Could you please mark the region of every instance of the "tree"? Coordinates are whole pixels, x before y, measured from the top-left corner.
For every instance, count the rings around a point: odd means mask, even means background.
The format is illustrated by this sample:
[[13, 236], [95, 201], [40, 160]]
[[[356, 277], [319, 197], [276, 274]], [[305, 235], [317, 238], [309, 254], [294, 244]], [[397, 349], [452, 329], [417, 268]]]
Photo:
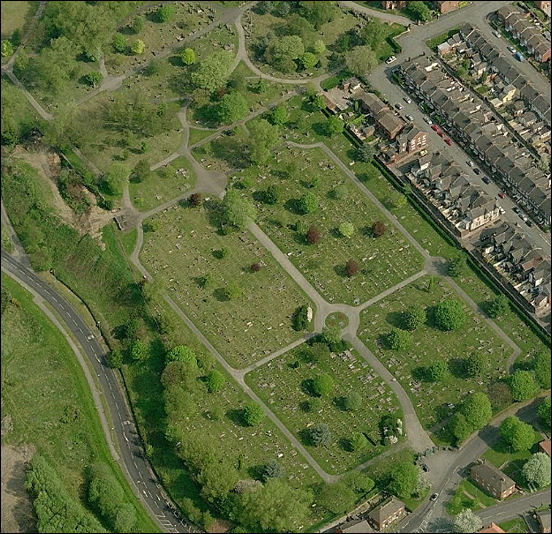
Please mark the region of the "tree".
[[347, 238], [351, 238], [354, 234], [355, 229], [353, 224], [349, 222], [344, 222], [339, 225], [339, 231], [342, 236]]
[[546, 453], [538, 452], [531, 456], [531, 457], [523, 466], [522, 473], [526, 481], [530, 484], [539, 487], [544, 487], [550, 484], [551, 480], [551, 458]]
[[238, 298], [242, 295], [242, 289], [237, 282], [233, 281], [229, 282], [224, 290], [224, 295], [227, 300], [234, 300]]
[[113, 48], [116, 52], [120, 53], [124, 53], [127, 51], [128, 45], [125, 36], [119, 33], [117, 33], [114, 37], [112, 43]]
[[321, 94], [316, 94], [309, 98], [310, 107], [311, 106], [313, 110], [317, 111], [322, 110], [326, 108], [326, 102], [323, 95]]
[[362, 404], [362, 396], [358, 392], [354, 391], [348, 395], [344, 398], [343, 403], [343, 408], [348, 411], [355, 411], [361, 408]]
[[187, 66], [192, 65], [197, 62], [196, 61], [196, 57], [195, 52], [192, 48], [187, 48], [183, 49], [180, 56], [181, 58], [182, 63]]
[[298, 207], [299, 205], [299, 211], [304, 214], [309, 214], [315, 212], [318, 208], [318, 199], [316, 195], [311, 192], [306, 192], [299, 200]]
[[338, 11], [336, 6], [337, 2], [331, 1], [322, 2], [316, 1], [301, 1], [299, 4], [299, 11], [300, 15], [310, 22], [317, 30], [324, 24], [332, 21], [337, 15]]
[[489, 358], [485, 354], [479, 353], [474, 353], [467, 358], [464, 363], [464, 367], [465, 375], [470, 378], [482, 376], [489, 368]]
[[348, 193], [348, 189], [346, 185], [345, 184], [341, 184], [337, 186], [332, 190], [332, 197], [337, 200], [341, 200], [347, 197]]
[[231, 92], [224, 95], [216, 107], [216, 114], [219, 121], [220, 122], [229, 124], [237, 121], [242, 118], [247, 114], [249, 107], [246, 99], [240, 92]]
[[538, 382], [543, 389], [550, 389], [551, 385], [551, 363], [550, 354], [543, 351], [539, 351], [534, 357], [532, 363], [532, 367], [536, 378]]
[[138, 34], [139, 33], [143, 30], [144, 26], [144, 18], [141, 16], [137, 16], [132, 23], [131, 28], [134, 34]]
[[254, 262], [256, 263], [251, 264], [250, 268], [251, 272], [257, 272], [261, 270], [262, 266], [263, 265], [259, 262]]
[[208, 374], [206, 378], [206, 382], [207, 388], [210, 393], [214, 393], [219, 391], [225, 386], [226, 380], [223, 374], [219, 371], [215, 369]]
[[535, 433], [531, 425], [525, 423], [515, 416], [509, 416], [501, 423], [500, 430], [500, 436], [509, 447], [512, 450], [516, 452], [527, 450], [531, 448], [534, 443]]
[[332, 137], [343, 132], [344, 126], [343, 121], [336, 116], [332, 114], [327, 120], [324, 127], [326, 135]]
[[313, 226], [311, 226], [307, 232], [306, 237], [308, 243], [311, 244], [315, 244], [319, 242], [321, 236], [320, 232], [317, 227]]
[[385, 337], [385, 343], [389, 349], [397, 351], [403, 351], [407, 349], [411, 346], [412, 341], [409, 332], [402, 330], [396, 329], [392, 329]]
[[111, 165], [105, 178], [103, 184], [107, 193], [113, 196], [118, 196], [122, 195], [123, 190], [128, 180], [130, 174], [128, 169], [125, 165], [116, 162]]
[[374, 51], [368, 46], [358, 46], [345, 53], [345, 63], [349, 71], [356, 76], [365, 76], [378, 65], [378, 60]]
[[265, 163], [270, 155], [270, 151], [275, 146], [279, 139], [279, 129], [277, 125], [273, 125], [264, 119], [258, 119], [248, 123], [249, 136], [247, 141], [249, 149], [249, 157], [252, 163], [259, 165]]
[[383, 235], [384, 235], [386, 229], [385, 224], [381, 221], [377, 221], [373, 223], [372, 227], [372, 231], [374, 235], [374, 236], [379, 237]]
[[357, 497], [351, 487], [343, 481], [331, 484], [325, 484], [322, 490], [316, 498], [316, 505], [335, 515], [342, 515], [353, 507]]
[[369, 143], [364, 143], [358, 147], [355, 151], [355, 158], [360, 161], [365, 162], [371, 162], [376, 154], [376, 150], [375, 146]]
[[271, 205], [275, 205], [279, 200], [281, 196], [281, 192], [278, 186], [273, 184], [269, 186], [263, 194], [263, 201], [267, 204]]
[[452, 526], [453, 532], [458, 533], [470, 533], [479, 532], [483, 527], [482, 520], [469, 508], [462, 511], [453, 518]]
[[131, 358], [135, 361], [141, 361], [145, 359], [149, 354], [149, 350], [146, 344], [140, 340], [135, 340], [130, 347], [130, 354]]
[[431, 365], [427, 368], [426, 372], [426, 376], [428, 380], [434, 382], [441, 381], [446, 377], [448, 370], [448, 366], [445, 360], [437, 360]]
[[101, 73], [96, 71], [93, 71], [87, 74], [86, 74], [84, 78], [86, 83], [94, 88], [95, 88], [99, 85], [100, 85], [103, 78]]
[[322, 331], [322, 337], [326, 343], [330, 346], [337, 345], [342, 341], [342, 335], [341, 328], [337, 325], [331, 327], [325, 326]]
[[156, 18], [157, 22], [164, 23], [164, 22], [168, 22], [172, 17], [174, 13], [174, 8], [168, 4], [164, 4], [157, 10], [155, 18]]
[[549, 429], [552, 425], [551, 402], [551, 398], [548, 396], [538, 408], [538, 414], [542, 421], [545, 426]]
[[463, 442], [474, 430], [473, 426], [468, 422], [463, 414], [457, 411], [452, 417], [449, 424], [449, 428], [452, 434], [455, 438], [458, 444], [459, 443]]
[[202, 201], [202, 195], [199, 193], [193, 193], [189, 198], [189, 202], [190, 206], [195, 207], [197, 207], [201, 205]]
[[308, 305], [302, 305], [296, 309], [293, 315], [292, 323], [294, 330], [299, 331], [307, 329], [309, 324], [308, 315]]
[[355, 432], [349, 440], [349, 445], [353, 452], [359, 451], [364, 449], [368, 445], [368, 441], [365, 435], [361, 432]]
[[406, 5], [405, 9], [415, 20], [424, 22], [430, 20], [431, 14], [430, 10], [423, 1], [409, 1]]
[[462, 404], [460, 411], [464, 416], [469, 424], [476, 430], [483, 428], [492, 417], [492, 410], [490, 401], [487, 395], [481, 392], [475, 392], [470, 395], [468, 395]]
[[330, 349], [326, 343], [320, 342], [316, 342], [312, 344], [310, 352], [314, 361], [318, 361], [327, 358], [330, 354]]
[[109, 357], [108, 359], [110, 367], [117, 369], [121, 368], [123, 364], [123, 357], [122, 352], [118, 349], [114, 349], [109, 353]]
[[361, 35], [365, 45], [366, 44], [375, 50], [379, 45], [385, 39], [387, 26], [374, 17], [365, 24], [361, 31]]
[[255, 402], [249, 402], [245, 407], [243, 411], [243, 419], [245, 423], [249, 426], [256, 426], [260, 424], [265, 417], [265, 413], [263, 409], [260, 405]]
[[426, 313], [424, 308], [418, 305], [414, 305], [409, 307], [406, 311], [402, 313], [401, 320], [401, 327], [405, 330], [410, 331], [414, 331], [426, 321]]
[[136, 55], [142, 55], [145, 51], [145, 43], [141, 39], [137, 39], [131, 46], [131, 52]]
[[312, 390], [315, 395], [319, 397], [326, 396], [330, 394], [333, 389], [334, 385], [333, 379], [329, 375], [325, 374], [320, 374], [313, 379], [312, 384]]
[[221, 211], [221, 226], [229, 225], [239, 229], [245, 229], [249, 218], [254, 219], [256, 215], [256, 211], [253, 205], [247, 200], [241, 197], [238, 191], [234, 190], [230, 190], [226, 194], [222, 202]]
[[204, 462], [197, 476], [197, 481], [201, 488], [201, 494], [208, 501], [212, 503], [225, 498], [234, 487], [240, 478], [239, 474], [228, 457], [224, 459]]
[[311, 427], [309, 434], [311, 442], [316, 446], [323, 446], [328, 445], [331, 441], [332, 437], [331, 433], [327, 424], [323, 423], [319, 423]]
[[453, 277], [457, 277], [461, 275], [464, 270], [465, 266], [465, 258], [463, 254], [458, 254], [449, 260], [447, 268], [447, 272], [449, 276]]
[[345, 270], [347, 274], [347, 276], [352, 277], [356, 275], [359, 271], [359, 266], [357, 262], [352, 258], [347, 261], [345, 268]]
[[283, 37], [274, 39], [272, 44], [265, 50], [265, 58], [268, 63], [276, 67], [282, 60], [286, 59], [295, 60], [304, 54], [304, 45], [302, 39], [297, 35], [289, 35]]
[[486, 312], [489, 317], [494, 319], [502, 316], [506, 313], [509, 308], [509, 301], [505, 294], [501, 293], [494, 299], [488, 303], [486, 308]]
[[8, 40], [2, 40], [1, 43], [0, 48], [0, 52], [2, 57], [8, 57], [12, 55], [14, 51], [13, 44]]
[[310, 512], [309, 506], [312, 500], [307, 492], [303, 490], [291, 488], [285, 480], [278, 478], [272, 478], [256, 491], [245, 491], [240, 497], [236, 512], [236, 522], [243, 526], [246, 532], [296, 532], [300, 526], [304, 525]]
[[289, 119], [289, 113], [284, 105], [280, 104], [280, 105], [274, 107], [272, 111], [270, 116], [272, 124], [280, 126], [286, 124]]
[[277, 460], [273, 459], [264, 465], [261, 475], [261, 481], [266, 482], [270, 479], [281, 478], [285, 475], [285, 470]]
[[314, 53], [318, 55], [322, 54], [326, 51], [326, 47], [324, 43], [321, 39], [316, 39], [318, 40], [315, 40], [311, 48]]
[[520, 401], [527, 400], [535, 396], [539, 390], [539, 386], [535, 379], [534, 375], [531, 371], [523, 370], [517, 370], [509, 377], [508, 382], [511, 389], [514, 401]]
[[411, 461], [405, 460], [394, 467], [391, 472], [391, 481], [388, 488], [390, 492], [399, 497], [405, 498], [409, 498], [414, 494], [419, 476], [418, 469]]
[[446, 331], [456, 330], [462, 327], [465, 323], [466, 315], [463, 307], [460, 301], [452, 299], [445, 299], [436, 306], [434, 314], [434, 321], [436, 326], [440, 329]]
[[178, 345], [173, 348], [167, 352], [166, 357], [167, 362], [176, 361], [182, 362], [187, 365], [193, 368], [197, 368], [197, 358], [194, 350], [187, 346], [183, 345]]
[[223, 85], [228, 75], [233, 61], [233, 57], [229, 52], [223, 51], [216, 51], [196, 65], [191, 75], [192, 83], [197, 87], [210, 91], [214, 91]]
[[304, 70], [309, 70], [315, 67], [319, 60], [317, 56], [314, 54], [310, 52], [306, 51], [300, 56], [299, 61], [301, 64]]

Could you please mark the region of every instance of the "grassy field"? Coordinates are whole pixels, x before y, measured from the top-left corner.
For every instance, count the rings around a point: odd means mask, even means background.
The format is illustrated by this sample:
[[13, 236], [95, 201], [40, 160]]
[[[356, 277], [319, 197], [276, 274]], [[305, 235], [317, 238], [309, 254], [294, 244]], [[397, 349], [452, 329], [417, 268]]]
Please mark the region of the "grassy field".
[[180, 156], [167, 165], [151, 172], [145, 179], [140, 182], [131, 181], [129, 185], [130, 196], [133, 204], [139, 211], [147, 211], [174, 198], [184, 194], [195, 185], [195, 174], [189, 161], [186, 157]]
[[12, 253], [14, 246], [12, 240], [11, 240], [7, 231], [6, 227], [2, 224], [1, 229], [1, 247], [8, 252]]
[[[332, 473], [342, 473], [365, 461], [378, 455], [384, 450], [379, 425], [381, 417], [389, 414], [402, 417], [397, 399], [383, 381], [354, 350], [322, 357], [312, 362], [305, 352], [306, 346], [301, 346], [246, 375], [247, 382], [296, 436], [303, 440], [309, 451], [325, 471]], [[334, 387], [329, 397], [323, 397], [314, 412], [307, 404], [314, 399], [308, 383], [319, 374], [325, 374], [333, 378]], [[327, 423], [332, 436], [331, 443], [323, 447], [313, 447], [308, 440], [308, 429], [317, 423]], [[363, 432], [369, 440], [367, 447], [358, 451], [351, 451], [347, 441], [356, 432]], [[353, 411], [346, 411], [342, 403], [354, 391], [362, 397], [361, 407]]]
[[[452, 413], [453, 408], [446, 407], [448, 403], [458, 404], [470, 390], [485, 390], [488, 383], [507, 374], [506, 364], [512, 350], [484, 323], [483, 319], [464, 303], [467, 316], [466, 324], [459, 330], [450, 332], [441, 331], [427, 322], [412, 333], [412, 347], [403, 352], [396, 352], [386, 348], [381, 337], [400, 324], [401, 313], [410, 306], [417, 305], [429, 309], [446, 298], [459, 298], [443, 278], [437, 278], [429, 288], [429, 277], [423, 277], [366, 309], [361, 313], [361, 324], [358, 335], [397, 378], [410, 396], [423, 426], [429, 429]], [[469, 379], [463, 378], [461, 369], [463, 359], [475, 352], [486, 353], [492, 360], [491, 369], [479, 379], [473, 378]], [[445, 359], [449, 366], [449, 372], [442, 382], [424, 383], [416, 374], [439, 359]]]
[[476, 511], [495, 504], [498, 502], [495, 499], [484, 492], [467, 480], [462, 480], [456, 489], [452, 497], [448, 502], [446, 506], [447, 510], [450, 515], [455, 515], [467, 508]]
[[105, 462], [124, 489], [126, 500], [132, 503], [137, 512], [136, 532], [159, 531], [135, 497], [127, 483], [119, 467], [111, 457], [85, 376], [75, 356], [62, 335], [33, 303], [30, 295], [2, 272], [2, 291], [7, 290], [13, 300], [2, 311], [2, 417], [11, 419], [11, 428], [2, 438], [2, 444], [33, 444], [38, 452], [48, 459], [55, 468], [70, 494], [76, 499], [82, 499], [87, 467], [96, 462]]
[[509, 532], [522, 534], [528, 532], [527, 526], [522, 518], [516, 518], [511, 520], [503, 522], [504, 523], [499, 523], [499, 527], [501, 527], [505, 532]]
[[[297, 339], [301, 335], [291, 329], [291, 316], [297, 307], [309, 303], [308, 299], [268, 253], [248, 232], [235, 232], [222, 237], [209, 221], [209, 211], [177, 206], [146, 221], [159, 227], [157, 231], [146, 233], [141, 258], [146, 268], [166, 286], [177, 302], [233, 367], [244, 367]], [[231, 282], [235, 282], [243, 289], [243, 295], [235, 300], [226, 300], [223, 289]], [[208, 273], [213, 278], [206, 288], [201, 288], [201, 281]], [[250, 265], [259, 262], [264, 265], [259, 272], [251, 272]], [[223, 257], [223, 249], [227, 249], [228, 257]]]
[[1, 4], [1, 38], [3, 39], [10, 38], [15, 30], [22, 31], [25, 24], [34, 13], [39, 3], [36, 1], [3, 1]]
[[[365, 195], [357, 190], [357, 186], [350, 181], [320, 149], [300, 149], [285, 147], [278, 151], [268, 165], [260, 170], [254, 167], [242, 171], [234, 176], [235, 182], [254, 181], [250, 191], [244, 191], [244, 195], [257, 200], [258, 223], [289, 257], [319, 292], [330, 302], [362, 303], [422, 269], [422, 258]], [[307, 192], [313, 193], [318, 199], [318, 209], [313, 213], [305, 215], [298, 213], [298, 199]], [[282, 198], [275, 206], [262, 203], [262, 191], [274, 184], [282, 190]], [[311, 225], [317, 226], [322, 236], [319, 243], [309, 246], [304, 235]], [[352, 257], [360, 266], [359, 275], [349, 278], [345, 272], [345, 263]], [[355, 233], [351, 238], [343, 237], [338, 230], [340, 223], [349, 222], [354, 225]], [[295, 175], [285, 179], [280, 171], [293, 161], [301, 162]], [[379, 220], [386, 224], [385, 235], [375, 238], [371, 231], [372, 224]], [[338, 186], [344, 187], [344, 197], [335, 199], [334, 191]], [[309, 183], [314, 177], [320, 181], [315, 187], [309, 187]], [[301, 225], [300, 231], [295, 230], [297, 222]]]

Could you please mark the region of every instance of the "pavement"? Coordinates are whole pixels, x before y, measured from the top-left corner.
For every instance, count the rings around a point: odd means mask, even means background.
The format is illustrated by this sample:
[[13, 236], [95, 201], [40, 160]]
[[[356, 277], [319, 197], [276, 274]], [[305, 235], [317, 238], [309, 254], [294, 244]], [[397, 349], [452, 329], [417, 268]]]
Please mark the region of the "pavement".
[[[63, 297], [29, 269], [2, 250], [1, 255], [1, 269], [24, 286], [29, 288], [52, 307], [71, 332], [84, 352], [97, 376], [112, 425], [111, 432], [115, 437], [119, 453], [115, 458], [120, 464], [129, 484], [152, 518], [165, 532], [202, 532], [198, 527], [182, 519], [176, 508], [159, 483], [144, 455], [143, 443], [136, 429], [133, 417], [128, 405], [115, 371], [108, 366], [106, 351], [81, 317]], [[112, 437], [105, 435], [109, 444]]]

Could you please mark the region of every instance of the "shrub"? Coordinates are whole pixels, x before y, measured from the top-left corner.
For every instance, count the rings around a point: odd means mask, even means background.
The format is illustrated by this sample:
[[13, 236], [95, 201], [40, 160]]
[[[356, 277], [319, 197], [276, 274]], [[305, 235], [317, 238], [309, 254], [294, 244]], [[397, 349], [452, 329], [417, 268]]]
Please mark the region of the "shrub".
[[329, 375], [323, 374], [319, 374], [312, 382], [312, 390], [315, 395], [319, 397], [326, 396], [330, 394], [333, 389], [334, 385], [333, 379]]
[[355, 432], [349, 440], [350, 448], [354, 451], [359, 451], [363, 449], [368, 445], [368, 441], [365, 435], [361, 432]]
[[136, 55], [141, 55], [144, 53], [145, 49], [145, 43], [140, 39], [138, 39], [132, 44], [131, 49], [132, 53]]
[[471, 354], [465, 361], [464, 369], [466, 377], [477, 377], [482, 375], [486, 372], [489, 367], [489, 361], [488, 357], [484, 354]]
[[261, 263], [257, 262], [255, 263], [253, 263], [250, 267], [250, 269], [252, 272], [256, 272], [260, 271], [262, 267]]
[[249, 402], [245, 407], [243, 411], [243, 419], [246, 425], [251, 426], [256, 426], [261, 423], [265, 416], [265, 413], [262, 407], [258, 404], [254, 402]]
[[509, 306], [509, 301], [507, 297], [503, 294], [499, 294], [496, 298], [488, 303], [486, 308], [486, 312], [489, 317], [494, 319], [502, 316], [508, 310]]
[[536, 378], [538, 382], [543, 389], [550, 389], [551, 385], [551, 364], [550, 353], [547, 354], [545, 351], [539, 351], [534, 357], [532, 363], [532, 367]]
[[359, 266], [357, 262], [353, 259], [349, 259], [346, 264], [345, 268], [347, 275], [347, 276], [352, 277], [356, 275], [359, 271]]
[[538, 414], [541, 420], [546, 427], [546, 428], [550, 429], [552, 425], [551, 398], [548, 396], [538, 408]]
[[172, 18], [174, 13], [174, 8], [171, 6], [167, 4], [163, 5], [157, 10], [155, 18], [156, 18], [156, 21], [162, 23], [167, 22]]
[[123, 34], [117, 33], [114, 37], [112, 43], [112, 45], [115, 51], [119, 53], [125, 53], [127, 49], [128, 45], [126, 39]]
[[461, 275], [464, 270], [465, 266], [465, 259], [464, 255], [460, 254], [449, 260], [447, 268], [447, 272], [449, 276], [453, 277], [457, 277]]
[[226, 380], [224, 376], [221, 372], [217, 370], [213, 370], [208, 374], [206, 378], [206, 382], [207, 388], [210, 393], [218, 392], [225, 386]]
[[343, 406], [345, 410], [350, 411], [355, 411], [361, 408], [362, 404], [362, 396], [358, 392], [354, 391], [348, 395], [344, 398], [343, 402]]
[[437, 360], [431, 365], [427, 368], [426, 372], [426, 376], [429, 381], [435, 382], [443, 380], [447, 374], [448, 368], [446, 361], [442, 360]]
[[146, 344], [140, 340], [135, 340], [130, 347], [130, 354], [131, 358], [135, 361], [142, 361], [147, 357], [149, 352], [148, 348]]
[[261, 475], [262, 482], [266, 482], [268, 479], [275, 478], [279, 478], [283, 477], [285, 473], [284, 469], [278, 461], [274, 459], [272, 459], [264, 465]]
[[355, 229], [353, 224], [349, 222], [344, 222], [339, 225], [339, 231], [341, 235], [347, 238], [351, 238], [354, 234]]
[[332, 438], [331, 433], [327, 424], [323, 423], [319, 423], [312, 427], [309, 433], [310, 438], [312, 442], [315, 446], [324, 446], [330, 443]]
[[166, 356], [167, 362], [176, 361], [182, 362], [192, 367], [197, 367], [197, 358], [195, 352], [190, 348], [184, 345], [178, 345], [169, 351]]
[[266, 204], [273, 205], [279, 201], [281, 197], [281, 193], [279, 188], [275, 185], [270, 185], [267, 189], [263, 194], [263, 200]]
[[103, 78], [101, 73], [96, 71], [94, 71], [85, 75], [85, 82], [89, 85], [95, 88], [96, 87], [101, 83], [102, 79]]
[[337, 200], [340, 200], [346, 198], [348, 194], [348, 189], [346, 185], [342, 184], [337, 186], [332, 190], [332, 197]]
[[308, 305], [302, 305], [296, 309], [293, 318], [292, 322], [294, 330], [299, 331], [307, 329], [309, 324], [308, 317]]
[[191, 48], [185, 48], [181, 53], [181, 59], [184, 65], [188, 66], [194, 64], [196, 61], [196, 56], [194, 50]]
[[425, 322], [426, 318], [426, 313], [424, 309], [420, 306], [415, 305], [410, 307], [402, 314], [401, 319], [401, 326], [404, 330], [413, 331], [415, 330]]
[[321, 236], [320, 232], [317, 227], [313, 226], [311, 226], [307, 232], [306, 237], [308, 243], [311, 244], [315, 244], [319, 242]]
[[514, 401], [520, 401], [527, 400], [535, 396], [539, 390], [539, 386], [535, 379], [534, 375], [532, 372], [524, 370], [517, 370], [509, 377], [508, 382], [511, 389]]
[[300, 198], [299, 203], [299, 209], [301, 213], [305, 214], [309, 214], [315, 212], [318, 208], [318, 200], [315, 194], [311, 192], [307, 192]]
[[190, 206], [195, 207], [197, 207], [201, 205], [202, 201], [202, 197], [200, 193], [193, 193], [189, 198], [189, 202]]
[[109, 357], [109, 363], [110, 367], [114, 368], [119, 369], [122, 367], [123, 363], [123, 357], [122, 353], [119, 349], [115, 349], [110, 352]]
[[401, 351], [405, 350], [410, 347], [411, 343], [411, 337], [408, 332], [403, 330], [393, 329], [385, 337], [385, 342], [388, 348], [397, 351]]
[[463, 306], [458, 300], [450, 299], [446, 299], [438, 304], [435, 309], [434, 317], [435, 325], [440, 329], [446, 331], [456, 330], [462, 327], [465, 323], [466, 315]]
[[378, 237], [384, 235], [386, 229], [385, 224], [381, 221], [377, 221], [373, 223], [372, 230], [374, 236]]

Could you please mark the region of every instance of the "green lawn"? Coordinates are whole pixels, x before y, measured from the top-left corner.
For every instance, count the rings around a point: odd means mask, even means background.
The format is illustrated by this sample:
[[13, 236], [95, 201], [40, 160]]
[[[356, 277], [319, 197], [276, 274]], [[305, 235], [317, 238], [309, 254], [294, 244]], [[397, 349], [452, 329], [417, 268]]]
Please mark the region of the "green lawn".
[[[421, 256], [388, 221], [383, 214], [320, 149], [300, 149], [285, 147], [278, 151], [268, 165], [260, 169], [252, 167], [234, 175], [235, 183], [251, 180], [254, 186], [244, 191], [244, 195], [257, 200], [258, 222], [261, 227], [301, 271], [316, 289], [330, 302], [344, 302], [348, 304], [359, 304], [421, 270], [423, 265]], [[317, 196], [319, 208], [313, 213], [302, 216], [297, 209], [297, 200], [308, 191]], [[270, 185], [277, 185], [282, 192], [282, 198], [275, 206], [262, 203], [262, 192]], [[309, 246], [304, 235], [311, 225], [317, 226], [322, 236], [319, 243]], [[352, 257], [360, 266], [359, 275], [349, 278], [344, 271], [345, 263]], [[343, 237], [337, 228], [345, 221], [354, 224], [355, 232], [351, 238]], [[385, 222], [386, 230], [384, 236], [376, 237], [371, 236], [372, 224], [379, 220]], [[294, 175], [283, 179], [281, 171], [289, 162], [298, 162], [298, 169]], [[345, 186], [345, 196], [339, 199], [333, 198], [333, 190], [338, 186]], [[320, 181], [316, 187], [308, 187], [310, 180], [316, 177]], [[295, 230], [297, 222], [301, 225], [300, 231]]]
[[1, 35], [2, 39], [10, 38], [15, 30], [22, 31], [26, 22], [33, 14], [39, 2], [27, 1], [3, 1], [1, 4]]
[[[387, 385], [383, 381], [354, 350], [338, 354], [332, 353], [313, 362], [305, 353], [305, 346], [301, 346], [246, 375], [247, 382], [297, 437], [301, 439], [324, 470], [330, 473], [342, 473], [365, 461], [378, 455], [385, 449], [379, 427], [381, 417], [389, 414], [402, 417], [398, 401]], [[320, 374], [326, 374], [333, 378], [334, 387], [330, 395], [322, 398], [314, 410], [307, 405], [313, 398], [308, 382]], [[308, 429], [319, 423], [327, 423], [332, 436], [331, 444], [321, 447], [313, 447], [308, 438]], [[347, 441], [356, 432], [363, 432], [369, 440], [366, 448], [355, 452], [350, 451]], [[345, 411], [342, 400], [354, 391], [362, 397], [362, 407], [354, 411]]]
[[[466, 324], [459, 331], [443, 332], [427, 323], [418, 328], [412, 335], [412, 347], [403, 352], [396, 352], [386, 348], [381, 338], [393, 328], [399, 326], [401, 313], [411, 305], [419, 305], [429, 310], [445, 298], [461, 299], [443, 278], [436, 278], [429, 289], [429, 277], [423, 277], [364, 310], [361, 314], [361, 323], [358, 335], [397, 378], [410, 396], [424, 427], [429, 429], [452, 413], [454, 408], [447, 408], [447, 403], [458, 404], [470, 390], [485, 390], [490, 381], [506, 375], [506, 363], [512, 351], [485, 323], [482, 318], [464, 303], [467, 316]], [[477, 352], [486, 354], [491, 360], [491, 367], [486, 374], [479, 379], [462, 378], [461, 366], [463, 358]], [[450, 371], [442, 382], [426, 383], [416, 375], [421, 370], [439, 359], [444, 359], [448, 362]]]
[[521, 518], [517, 518], [501, 523], [497, 524], [506, 532], [516, 533], [520, 534], [528, 532], [526, 522]]
[[118, 465], [111, 457], [87, 382], [75, 355], [62, 335], [32, 301], [32, 296], [2, 272], [2, 292], [7, 291], [13, 301], [2, 308], [2, 418], [11, 418], [11, 428], [2, 438], [2, 444], [10, 444], [16, 447], [22, 444], [32, 444], [54, 467], [72, 497], [87, 506], [83, 493], [87, 468], [95, 462], [103, 462], [109, 465], [110, 470], [124, 489], [125, 499], [133, 505], [137, 512], [136, 532], [158, 532], [157, 528], [135, 497]]
[[135, 228], [130, 231], [126, 233], [121, 235], [121, 241], [126, 255], [130, 257], [130, 255], [134, 249], [137, 237], [137, 231]]
[[450, 515], [455, 515], [467, 508], [476, 511], [495, 504], [498, 503], [494, 498], [485, 493], [476, 486], [467, 480], [462, 480], [455, 491], [454, 494], [447, 504], [447, 510]]
[[[147, 269], [165, 285], [175, 300], [217, 348], [230, 364], [236, 367], [244, 367], [297, 339], [301, 334], [291, 329], [291, 316], [298, 306], [309, 303], [308, 299], [285, 273], [266, 250], [247, 231], [221, 236], [209, 218], [211, 213], [202, 208], [198, 209], [176, 206], [145, 221], [158, 226], [158, 231], [146, 233], [141, 258]], [[231, 282], [239, 284], [244, 294], [235, 300], [227, 301], [223, 294], [224, 287]], [[200, 286], [201, 280], [209, 272], [213, 280], [205, 289]], [[264, 265], [259, 272], [251, 272], [250, 265], [259, 262]], [[218, 257], [225, 246], [229, 252], [227, 257]]]
[[161, 204], [184, 194], [195, 185], [195, 174], [189, 161], [186, 157], [181, 156], [165, 166], [151, 172], [148, 177], [140, 182], [131, 181], [129, 185], [130, 196], [133, 204], [139, 211], [147, 211]]
[[1, 230], [1, 245], [2, 249], [3, 249], [10, 253], [13, 251], [14, 246], [12, 241], [9, 236], [8, 232], [5, 226], [2, 223]]

